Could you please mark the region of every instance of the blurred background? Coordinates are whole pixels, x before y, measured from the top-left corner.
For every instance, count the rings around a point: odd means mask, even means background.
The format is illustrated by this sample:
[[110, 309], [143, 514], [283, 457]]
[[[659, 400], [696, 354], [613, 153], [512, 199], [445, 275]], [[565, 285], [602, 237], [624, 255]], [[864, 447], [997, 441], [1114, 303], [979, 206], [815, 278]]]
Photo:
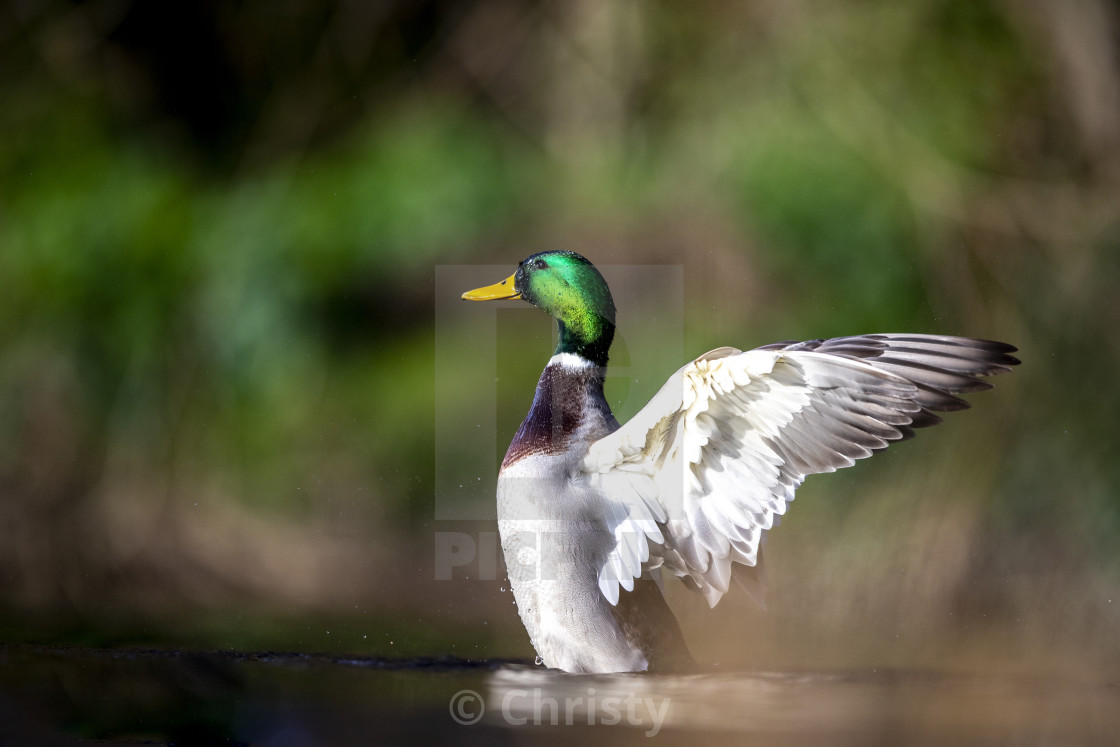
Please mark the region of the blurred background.
[[[508, 267], [539, 249], [574, 248], [600, 265], [678, 267], [680, 286], [664, 300], [674, 331], [667, 345], [616, 350], [610, 396], [624, 419], [680, 364], [712, 347], [876, 331], [909, 331], [990, 337], [1019, 345], [1023, 365], [947, 423], [848, 471], [809, 480], [768, 547], [768, 611], [734, 594], [713, 610], [678, 587], [671, 595], [698, 659], [727, 667], [930, 666], [1115, 672], [1120, 662], [1120, 402], [1116, 383], [1120, 330], [1120, 10], [1104, 0], [1002, 0], [671, 2], [174, 2], [21, 0], [0, 6], [0, 641], [531, 658], [533, 653], [502, 580], [468, 565], [437, 581], [436, 534], [447, 531], [479, 539], [495, 530], [491, 503], [444, 518], [457, 499], [439, 486], [473, 481], [486, 494], [551, 348], [551, 323], [540, 313], [498, 310], [495, 347], [475, 351], [466, 336], [459, 355], [497, 361], [499, 378], [464, 375], [436, 413], [437, 310], [477, 283], [446, 274], [469, 264]], [[477, 403], [495, 401], [494, 460], [437, 476], [437, 421], [476, 418]], [[631, 341], [664, 333], [651, 315], [620, 309], [620, 333]]]

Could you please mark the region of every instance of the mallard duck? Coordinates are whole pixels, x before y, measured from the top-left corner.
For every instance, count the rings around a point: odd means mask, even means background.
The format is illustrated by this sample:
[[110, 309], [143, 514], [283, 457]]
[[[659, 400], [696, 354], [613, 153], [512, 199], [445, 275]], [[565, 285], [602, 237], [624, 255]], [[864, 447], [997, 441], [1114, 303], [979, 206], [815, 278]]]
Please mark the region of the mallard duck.
[[681, 670], [692, 667], [692, 659], [662, 590], [661, 572], [667, 571], [715, 605], [728, 590], [735, 570], [757, 569], [763, 535], [777, 524], [805, 476], [846, 467], [941, 420], [934, 412], [959, 410], [969, 406], [956, 395], [991, 388], [978, 378], [1004, 372], [1017, 363], [1008, 344], [970, 338], [916, 334], [876, 334], [771, 344], [745, 352], [728, 346], [705, 353], [677, 371], [643, 409], [621, 428], [604, 397], [604, 379], [615, 326], [615, 307], [606, 282], [589, 260], [571, 251], [549, 251], [528, 256], [506, 280], [462, 294], [465, 300], [521, 299], [548, 312], [558, 322], [558, 343], [539, 380], [531, 407], [505, 454], [498, 477], [497, 516], [508, 576], [522, 622], [543, 665], [575, 673], [596, 673]]

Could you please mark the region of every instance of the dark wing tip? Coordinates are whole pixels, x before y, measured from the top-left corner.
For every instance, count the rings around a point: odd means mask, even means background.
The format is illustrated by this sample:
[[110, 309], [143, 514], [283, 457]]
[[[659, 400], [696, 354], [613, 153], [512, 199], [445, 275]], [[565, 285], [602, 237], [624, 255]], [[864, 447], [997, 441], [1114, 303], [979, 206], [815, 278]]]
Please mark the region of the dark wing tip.
[[764, 346], [759, 349], [773, 351], [807, 351], [863, 361], [875, 368], [907, 380], [917, 386], [917, 393], [913, 399], [922, 409], [911, 425], [916, 428], [933, 425], [941, 421], [931, 411], [948, 412], [969, 408], [966, 401], [955, 395], [976, 393], [993, 387], [984, 378], [1008, 372], [1021, 361], [1011, 354], [1019, 349], [1006, 342], [978, 338], [910, 333], [882, 333], [800, 341], [784, 341]]

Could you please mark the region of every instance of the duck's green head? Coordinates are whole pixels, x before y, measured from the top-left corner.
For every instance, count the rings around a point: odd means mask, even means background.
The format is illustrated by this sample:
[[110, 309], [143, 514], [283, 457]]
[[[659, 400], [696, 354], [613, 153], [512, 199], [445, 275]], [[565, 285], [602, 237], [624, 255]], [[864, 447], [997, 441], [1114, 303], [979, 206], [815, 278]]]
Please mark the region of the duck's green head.
[[516, 271], [508, 278], [496, 284], [463, 293], [462, 298], [468, 300], [522, 299], [550, 313], [558, 321], [559, 339], [556, 351], [577, 354], [599, 365], [606, 366], [608, 351], [614, 334], [615, 308], [608, 286], [598, 270], [583, 256], [571, 251], [549, 251], [535, 254], [520, 262]]

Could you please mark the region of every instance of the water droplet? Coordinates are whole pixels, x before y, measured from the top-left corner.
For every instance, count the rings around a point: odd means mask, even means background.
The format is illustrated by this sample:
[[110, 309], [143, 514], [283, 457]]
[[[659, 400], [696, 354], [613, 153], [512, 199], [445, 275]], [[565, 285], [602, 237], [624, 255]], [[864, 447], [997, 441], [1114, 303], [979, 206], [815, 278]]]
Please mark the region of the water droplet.
[[539, 655], [537, 656], [536, 656], [534, 661], [535, 665], [540, 666], [543, 664], [543, 659]]
[[505, 586], [501, 586], [500, 589], [501, 592], [506, 592], [506, 588]]

